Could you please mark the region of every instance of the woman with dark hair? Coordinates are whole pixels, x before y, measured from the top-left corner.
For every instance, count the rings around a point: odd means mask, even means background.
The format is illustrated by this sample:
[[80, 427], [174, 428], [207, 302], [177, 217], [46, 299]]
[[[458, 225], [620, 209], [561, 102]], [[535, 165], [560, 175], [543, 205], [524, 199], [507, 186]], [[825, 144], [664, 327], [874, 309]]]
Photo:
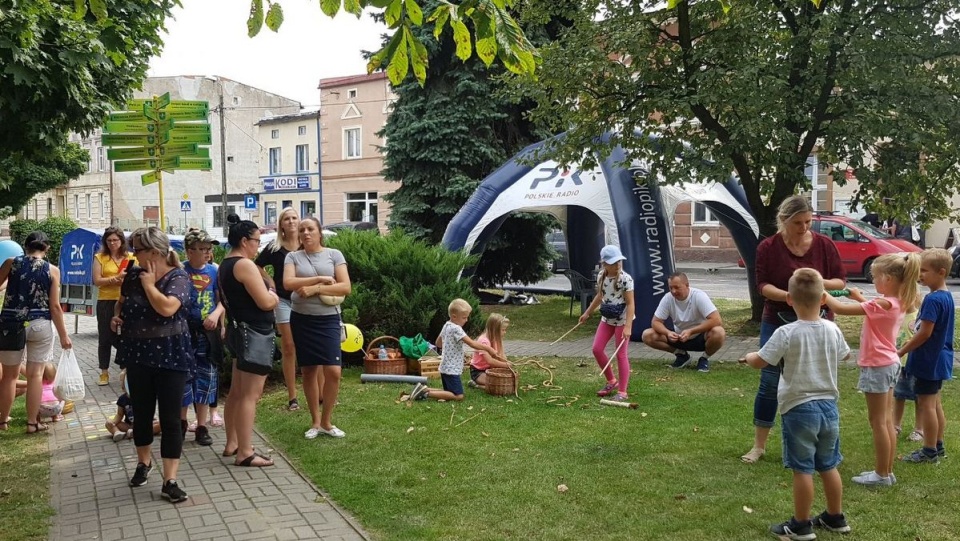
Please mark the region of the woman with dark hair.
[[273, 460], [255, 452], [251, 442], [257, 402], [262, 392], [264, 383], [272, 365], [272, 359], [246, 359], [238, 324], [244, 323], [258, 333], [273, 336], [275, 320], [274, 311], [278, 303], [277, 293], [268, 287], [253, 259], [257, 254], [260, 243], [260, 232], [256, 223], [246, 220], [242, 221], [235, 215], [228, 215], [229, 228], [228, 239], [231, 250], [221, 262], [218, 279], [227, 316], [227, 343], [233, 350], [235, 356], [230, 390], [224, 410], [226, 441], [223, 456], [236, 456], [235, 466], [258, 467], [273, 466]]
[[98, 298], [96, 312], [98, 331], [98, 357], [100, 372], [98, 385], [103, 386], [109, 384], [109, 367], [112, 348], [116, 346], [116, 335], [110, 331], [110, 321], [113, 316], [116, 303], [120, 296], [120, 287], [126, 275], [126, 269], [130, 262], [130, 255], [127, 248], [123, 231], [116, 227], [110, 226], [104, 232], [101, 239], [101, 250], [95, 255], [92, 269], [93, 283], [98, 289]]
[[352, 289], [345, 258], [339, 250], [323, 247], [322, 229], [317, 218], [311, 217], [300, 220], [299, 235], [302, 249], [287, 255], [283, 272], [284, 285], [292, 291], [292, 310], [290, 323], [297, 354], [297, 361], [302, 371], [304, 392], [311, 413], [312, 425], [304, 434], [308, 440], [322, 434], [338, 438], [344, 437], [344, 432], [332, 424], [331, 419], [339, 391], [341, 376], [340, 310], [331, 297], [348, 295]]
[[194, 363], [188, 318], [193, 286], [189, 276], [182, 268], [176, 252], [171, 249], [167, 235], [158, 227], [145, 227], [133, 232], [129, 240], [140, 265], [128, 270], [111, 323], [111, 330], [119, 335], [118, 361], [125, 366], [133, 411], [136, 417], [147, 422], [135, 422], [133, 428], [138, 464], [129, 484], [135, 487], [144, 486], [153, 467], [151, 449], [154, 437], [151, 420], [156, 412], [161, 428], [161, 455], [163, 466], [163, 482], [161, 496], [173, 503], [185, 502], [187, 495], [176, 482], [184, 435], [180, 420], [181, 405], [185, 385]]
[[70, 349], [72, 344], [65, 327], [62, 309], [60, 305], [60, 270], [44, 259], [51, 245], [47, 235], [40, 231], [34, 231], [27, 236], [24, 245], [26, 254], [5, 260], [0, 268], [0, 283], [7, 281], [7, 287], [0, 318], [0, 327], [6, 336], [22, 335], [22, 342], [5, 344], [9, 348], [0, 352], [0, 430], [8, 429], [8, 418], [16, 391], [16, 384], [20, 371], [20, 366], [26, 349], [27, 409], [27, 433], [35, 433], [46, 430], [47, 426], [38, 420], [42, 391], [42, 375], [53, 346], [53, 328], [57, 331], [62, 349]]
[[[806, 197], [794, 195], [782, 202], [777, 213], [778, 233], [763, 240], [756, 250], [756, 279], [759, 292], [765, 299], [759, 341], [761, 348], [770, 338], [776, 329], [797, 319], [796, 313], [787, 301], [788, 282], [794, 271], [800, 268], [813, 268], [823, 276], [825, 290], [839, 290], [845, 288], [845, 275], [838, 250], [830, 238], [810, 230], [813, 216], [813, 209]], [[761, 377], [754, 405], [755, 440], [752, 449], [741, 457], [742, 461], [749, 464], [757, 462], [765, 453], [765, 448], [769, 433], [774, 424], [778, 405], [777, 394], [780, 376], [780, 367], [771, 365], [761, 369]], [[828, 311], [827, 317], [832, 320], [834, 315]]]

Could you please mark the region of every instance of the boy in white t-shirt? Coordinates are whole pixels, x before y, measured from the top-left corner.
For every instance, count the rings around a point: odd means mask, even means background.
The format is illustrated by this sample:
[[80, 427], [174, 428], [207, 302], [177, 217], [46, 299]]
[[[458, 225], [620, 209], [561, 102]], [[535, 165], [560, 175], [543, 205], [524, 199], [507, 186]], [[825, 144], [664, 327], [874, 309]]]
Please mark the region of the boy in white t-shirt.
[[422, 400], [427, 399], [463, 401], [464, 396], [463, 385], [461, 379], [465, 361], [463, 344], [465, 344], [476, 350], [482, 350], [495, 359], [509, 365], [508, 360], [490, 346], [471, 339], [462, 328], [469, 318], [472, 308], [468, 302], [458, 298], [451, 302], [448, 308], [449, 320], [444, 325], [437, 340], [437, 345], [441, 347], [441, 363], [439, 367], [443, 389], [432, 389], [421, 383], [416, 384], [409, 394], [408, 400]]
[[[843, 459], [840, 453], [837, 372], [839, 362], [849, 356], [850, 349], [837, 325], [820, 317], [820, 307], [824, 302], [825, 293], [822, 276], [814, 269], [802, 268], [795, 271], [789, 281], [787, 301], [794, 309], [798, 317], [797, 321], [778, 328], [758, 353], [749, 353], [744, 361], [754, 368], [761, 369], [768, 365], [781, 365], [781, 371], [778, 390], [778, 401], [781, 414], [784, 466], [793, 470], [794, 513], [790, 520], [771, 526], [771, 532], [782, 539], [805, 541], [816, 539], [813, 527], [841, 533], [850, 532], [842, 510], [842, 479], [836, 468]], [[811, 519], [810, 515], [814, 497], [813, 471], [818, 471], [821, 478], [827, 503], [826, 511]]]
[[[697, 370], [701, 372], [709, 372], [709, 357], [721, 348], [725, 339], [725, 332], [719, 312], [706, 293], [699, 289], [690, 287], [688, 277], [683, 272], [676, 272], [670, 276], [668, 282], [670, 293], [662, 298], [651, 321], [651, 328], [645, 330], [642, 335], [642, 341], [651, 348], [676, 354], [676, 359], [669, 367], [677, 369], [691, 365], [690, 351], [704, 352], [697, 362]], [[665, 322], [672, 319], [674, 330], [670, 329]]]

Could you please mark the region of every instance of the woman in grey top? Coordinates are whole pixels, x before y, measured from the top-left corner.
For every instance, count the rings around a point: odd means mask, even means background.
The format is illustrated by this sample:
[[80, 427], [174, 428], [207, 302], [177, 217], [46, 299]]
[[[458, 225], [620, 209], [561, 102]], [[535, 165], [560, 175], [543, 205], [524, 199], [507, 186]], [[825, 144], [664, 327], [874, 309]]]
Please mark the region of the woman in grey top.
[[[344, 432], [332, 424], [331, 417], [338, 396], [341, 376], [340, 307], [329, 303], [329, 296], [344, 296], [350, 293], [351, 286], [345, 258], [339, 250], [324, 247], [321, 226], [316, 218], [303, 218], [299, 226], [301, 249], [286, 256], [283, 274], [284, 286], [292, 292], [290, 324], [299, 366], [302, 372], [304, 392], [311, 413], [312, 427], [304, 433], [308, 440], [323, 434], [335, 437], [344, 437]], [[322, 388], [318, 383], [318, 376], [322, 373]]]

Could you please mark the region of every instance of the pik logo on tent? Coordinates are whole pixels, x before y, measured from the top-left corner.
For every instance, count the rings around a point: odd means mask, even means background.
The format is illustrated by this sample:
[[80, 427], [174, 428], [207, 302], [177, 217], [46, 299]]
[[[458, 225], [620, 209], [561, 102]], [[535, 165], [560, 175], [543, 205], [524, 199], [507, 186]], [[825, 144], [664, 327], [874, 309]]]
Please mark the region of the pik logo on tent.
[[580, 186], [584, 184], [581, 178], [581, 172], [578, 168], [573, 170], [567, 169], [562, 169], [558, 167], [543, 166], [536, 171], [543, 175], [533, 178], [529, 189], [533, 190], [537, 188], [539, 184], [552, 181], [556, 178], [556, 182], [553, 188], [561, 188], [567, 180], [572, 181], [575, 186]]
[[84, 246], [75, 244], [72, 247], [70, 256], [71, 260], [76, 259], [83, 259], [83, 252]]

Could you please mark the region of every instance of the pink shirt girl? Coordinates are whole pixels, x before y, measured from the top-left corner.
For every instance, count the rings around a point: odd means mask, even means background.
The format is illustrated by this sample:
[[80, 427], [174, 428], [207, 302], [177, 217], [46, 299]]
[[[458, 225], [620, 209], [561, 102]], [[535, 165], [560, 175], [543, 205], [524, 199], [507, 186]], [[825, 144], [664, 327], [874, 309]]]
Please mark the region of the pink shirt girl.
[[865, 318], [861, 333], [858, 366], [863, 367], [883, 367], [899, 363], [900, 359], [897, 353], [896, 338], [905, 317], [899, 298], [894, 297], [881, 297], [891, 305], [889, 309], [885, 309], [878, 304], [876, 298], [860, 304], [865, 314]]

